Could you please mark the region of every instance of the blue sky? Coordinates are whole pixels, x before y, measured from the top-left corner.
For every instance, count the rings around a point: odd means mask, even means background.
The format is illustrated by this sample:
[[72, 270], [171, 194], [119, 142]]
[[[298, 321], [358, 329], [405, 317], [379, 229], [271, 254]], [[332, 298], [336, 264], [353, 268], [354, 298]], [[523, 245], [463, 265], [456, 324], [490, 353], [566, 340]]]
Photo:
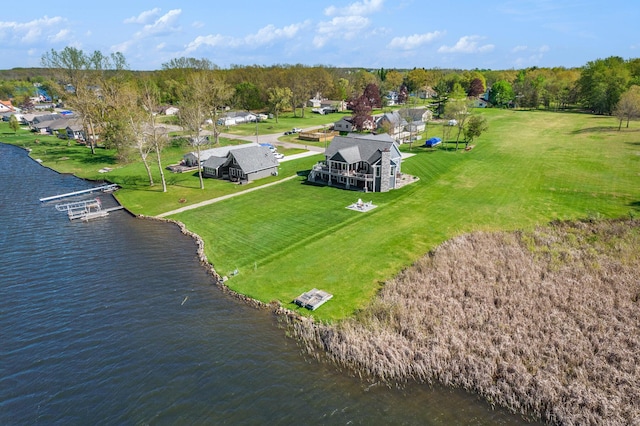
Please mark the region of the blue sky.
[[614, 55], [627, 59], [640, 57], [640, 3], [636, 0], [460, 0], [456, 2], [424, 0], [298, 0], [224, 1], [114, 0], [96, 3], [85, 0], [37, 1], [21, 5], [15, 2], [4, 5], [0, 14], [0, 69], [40, 66], [41, 55], [51, 49], [60, 50], [69, 45], [90, 52], [98, 50], [106, 54], [117, 51], [123, 53], [132, 70], [152, 70], [177, 57], [207, 58], [219, 66], [293, 64], [378, 68], [462, 68], [517, 69], [526, 67], [581, 66], [589, 61]]

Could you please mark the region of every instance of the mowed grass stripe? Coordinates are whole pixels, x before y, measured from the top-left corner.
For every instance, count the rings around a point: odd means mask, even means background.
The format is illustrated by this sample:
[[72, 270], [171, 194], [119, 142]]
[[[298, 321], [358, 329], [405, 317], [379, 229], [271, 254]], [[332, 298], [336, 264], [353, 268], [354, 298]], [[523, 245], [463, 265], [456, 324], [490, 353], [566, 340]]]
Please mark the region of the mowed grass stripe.
[[[207, 240], [206, 253], [222, 275], [238, 267], [241, 273], [227, 282], [232, 289], [266, 302], [277, 300], [295, 310], [292, 299], [304, 291], [317, 287], [334, 294], [334, 299], [312, 314], [319, 319], [334, 320], [350, 315], [370, 301], [383, 282], [445, 240], [457, 235], [479, 229], [488, 230], [530, 228], [553, 220], [583, 218], [594, 214], [610, 217], [628, 215], [640, 198], [639, 158], [633, 132], [616, 132], [615, 119], [604, 120], [589, 115], [489, 110], [483, 112], [489, 121], [489, 131], [475, 142], [476, 147], [470, 151], [429, 151], [413, 147], [415, 155], [404, 162], [403, 171], [421, 177], [418, 183], [384, 194], [366, 194], [306, 185], [299, 181], [288, 182], [198, 210], [175, 216]], [[350, 211], [344, 208], [358, 198], [375, 203], [379, 208], [365, 214]], [[575, 130], [596, 128], [601, 140], [588, 131]], [[610, 130], [600, 130], [606, 123]]]

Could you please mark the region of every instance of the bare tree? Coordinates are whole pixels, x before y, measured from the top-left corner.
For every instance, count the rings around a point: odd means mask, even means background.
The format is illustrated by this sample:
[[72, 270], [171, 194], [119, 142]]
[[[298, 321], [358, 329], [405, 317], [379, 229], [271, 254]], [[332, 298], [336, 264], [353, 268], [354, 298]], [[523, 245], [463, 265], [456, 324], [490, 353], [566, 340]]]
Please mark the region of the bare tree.
[[[159, 93], [157, 87], [153, 85], [148, 81], [144, 81], [140, 98], [140, 102], [145, 113], [146, 117], [145, 123], [142, 128], [142, 134], [144, 139], [144, 143], [153, 147], [156, 155], [156, 162], [160, 176], [163, 192], [167, 192], [166, 180], [161, 159], [161, 153], [168, 141], [168, 131], [165, 127], [157, 125], [156, 118], [156, 111], [158, 110], [159, 98]], [[151, 185], [154, 184], [149, 173]]]
[[200, 153], [203, 139], [202, 134], [202, 126], [204, 122], [209, 116], [210, 112], [207, 100], [208, 80], [205, 73], [201, 71], [194, 71], [189, 74], [186, 85], [181, 92], [179, 116], [184, 128], [190, 133], [192, 143], [196, 149], [198, 166], [198, 173], [200, 184], [200, 188], [204, 190], [204, 182], [202, 172]]
[[104, 56], [99, 50], [90, 55], [77, 48], [67, 47], [59, 52], [53, 49], [42, 56], [41, 62], [44, 67], [49, 68], [57, 74], [58, 81], [62, 86], [61, 92], [68, 94], [68, 103], [82, 117], [84, 130], [92, 153], [95, 154], [95, 148], [97, 140], [97, 127], [101, 125], [102, 117], [105, 111], [101, 104], [100, 87], [99, 83], [104, 79], [104, 71], [109, 70], [125, 70], [126, 62], [122, 53], [115, 53], [109, 56]]
[[618, 130], [621, 130], [622, 123], [626, 119], [626, 127], [628, 128], [631, 119], [636, 119], [640, 117], [640, 86], [634, 85], [621, 95], [621, 96], [614, 110], [614, 114], [619, 120], [619, 126]]

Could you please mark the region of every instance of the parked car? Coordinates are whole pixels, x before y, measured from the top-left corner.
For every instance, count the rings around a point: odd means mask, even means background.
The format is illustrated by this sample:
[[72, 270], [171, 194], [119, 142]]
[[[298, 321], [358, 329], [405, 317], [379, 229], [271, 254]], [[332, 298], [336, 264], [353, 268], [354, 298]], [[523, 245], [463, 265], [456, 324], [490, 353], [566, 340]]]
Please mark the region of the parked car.
[[303, 130], [300, 128], [293, 128], [291, 132], [292, 134], [301, 132]]
[[279, 159], [283, 159], [284, 157], [285, 156], [281, 153], [275, 152], [274, 155], [275, 158], [279, 160]]

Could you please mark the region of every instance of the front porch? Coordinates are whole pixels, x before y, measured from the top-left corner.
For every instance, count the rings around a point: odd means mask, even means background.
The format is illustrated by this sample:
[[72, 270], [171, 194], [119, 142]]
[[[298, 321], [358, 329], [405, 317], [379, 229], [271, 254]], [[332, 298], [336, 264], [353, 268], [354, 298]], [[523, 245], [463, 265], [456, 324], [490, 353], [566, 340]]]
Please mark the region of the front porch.
[[328, 165], [320, 163], [313, 166], [309, 176], [309, 180], [315, 183], [319, 183], [351, 190], [369, 191], [373, 192], [375, 178], [373, 173], [367, 173], [361, 169], [359, 170], [350, 167], [338, 169], [330, 167]]

